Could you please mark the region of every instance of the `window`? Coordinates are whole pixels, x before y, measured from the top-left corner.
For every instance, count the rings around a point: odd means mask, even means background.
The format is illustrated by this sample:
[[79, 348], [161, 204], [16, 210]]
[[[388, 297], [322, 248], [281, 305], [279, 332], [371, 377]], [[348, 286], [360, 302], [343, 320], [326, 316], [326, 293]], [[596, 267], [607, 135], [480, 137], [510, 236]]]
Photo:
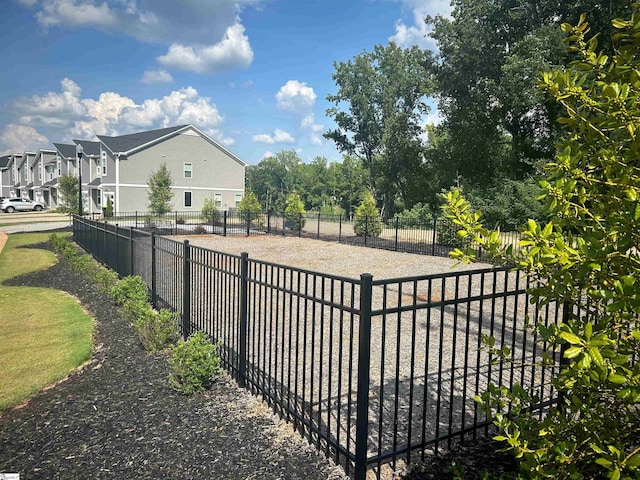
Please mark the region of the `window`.
[[218, 193], [214, 194], [214, 204], [216, 208], [221, 208], [222, 206], [222, 194]]
[[236, 194], [235, 197], [235, 204], [236, 208], [238, 207], [242, 199], [242, 194]]
[[107, 174], [107, 155], [105, 151], [101, 152], [100, 166], [98, 170], [100, 175], [100, 171], [102, 176], [106, 176]]
[[96, 205], [99, 207], [103, 206], [102, 205], [102, 194], [101, 190], [96, 190]]
[[184, 178], [192, 178], [192, 171], [193, 167], [192, 163], [184, 163]]
[[57, 156], [56, 161], [57, 175], [58, 177], [61, 176], [61, 158]]
[[41, 161], [38, 165], [38, 178], [39, 182], [42, 182], [43, 174], [42, 172], [43, 168], [42, 162]]
[[188, 191], [185, 191], [184, 194], [184, 207], [191, 207], [192, 205], [192, 192]]

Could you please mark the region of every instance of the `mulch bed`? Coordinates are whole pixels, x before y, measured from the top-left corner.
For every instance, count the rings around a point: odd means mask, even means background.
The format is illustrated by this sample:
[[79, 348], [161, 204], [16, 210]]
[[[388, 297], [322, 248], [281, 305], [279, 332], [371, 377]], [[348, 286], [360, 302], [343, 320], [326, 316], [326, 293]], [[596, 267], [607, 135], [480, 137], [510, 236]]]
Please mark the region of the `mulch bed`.
[[278, 419], [254, 397], [240, 388], [227, 376], [220, 378], [206, 394], [183, 396], [168, 387], [169, 368], [165, 354], [152, 355], [144, 351], [132, 326], [122, 319], [112, 302], [62, 262], [47, 269], [10, 280], [5, 284], [56, 288], [73, 294], [96, 320], [93, 357], [89, 363], [58, 384], [37, 394], [24, 406], [7, 411], [0, 417], [0, 472], [19, 472], [27, 479], [130, 478], [323, 479], [342, 479], [343, 473]]

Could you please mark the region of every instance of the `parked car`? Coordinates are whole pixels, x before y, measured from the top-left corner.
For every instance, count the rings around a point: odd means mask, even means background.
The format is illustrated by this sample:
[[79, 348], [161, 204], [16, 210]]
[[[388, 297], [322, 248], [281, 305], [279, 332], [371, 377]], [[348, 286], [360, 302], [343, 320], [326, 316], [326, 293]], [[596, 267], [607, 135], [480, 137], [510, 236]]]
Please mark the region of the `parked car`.
[[47, 207], [41, 202], [34, 201], [27, 199], [13, 197], [15, 198], [5, 198], [0, 201], [0, 210], [9, 213], [16, 211], [40, 211]]

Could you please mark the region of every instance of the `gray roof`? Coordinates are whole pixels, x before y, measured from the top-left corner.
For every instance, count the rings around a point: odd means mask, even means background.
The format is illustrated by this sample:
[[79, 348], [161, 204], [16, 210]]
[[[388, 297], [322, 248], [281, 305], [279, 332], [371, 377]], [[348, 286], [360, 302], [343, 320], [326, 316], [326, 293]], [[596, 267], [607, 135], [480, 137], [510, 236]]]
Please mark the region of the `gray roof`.
[[8, 155], [6, 156], [0, 156], [0, 168], [6, 168], [9, 162], [10, 158], [10, 156]]
[[76, 156], [75, 145], [68, 144], [54, 143], [53, 144], [56, 148], [60, 154], [66, 158], [75, 158]]
[[113, 153], [124, 153], [163, 137], [188, 126], [188, 124], [143, 132], [142, 132], [114, 137], [98, 135], [99, 140], [103, 142]]
[[95, 178], [95, 179], [88, 183], [89, 186], [97, 186], [101, 185], [101, 178], [99, 177]]
[[[78, 140], [74, 139], [73, 141], [77, 144], [82, 145], [83, 149], [83, 154], [88, 155], [93, 155], [100, 156], [100, 143], [92, 141], [84, 140]], [[75, 154], [75, 146], [74, 148], [74, 156]]]

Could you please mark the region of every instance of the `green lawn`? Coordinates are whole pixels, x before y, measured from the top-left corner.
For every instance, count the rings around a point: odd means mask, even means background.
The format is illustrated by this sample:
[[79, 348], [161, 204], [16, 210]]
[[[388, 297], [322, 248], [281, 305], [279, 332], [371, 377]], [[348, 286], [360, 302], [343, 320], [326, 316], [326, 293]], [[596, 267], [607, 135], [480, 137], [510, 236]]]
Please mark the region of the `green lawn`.
[[[0, 286], [0, 383], [0, 411], [21, 403], [34, 393], [62, 378], [90, 357], [92, 344], [93, 321], [75, 300], [63, 292], [44, 288]], [[7, 243], [0, 256], [0, 281], [51, 266], [56, 262], [54, 254], [46, 250], [20, 249], [15, 247], [42, 242], [48, 238], [49, 233], [33, 233], [9, 235]]]

